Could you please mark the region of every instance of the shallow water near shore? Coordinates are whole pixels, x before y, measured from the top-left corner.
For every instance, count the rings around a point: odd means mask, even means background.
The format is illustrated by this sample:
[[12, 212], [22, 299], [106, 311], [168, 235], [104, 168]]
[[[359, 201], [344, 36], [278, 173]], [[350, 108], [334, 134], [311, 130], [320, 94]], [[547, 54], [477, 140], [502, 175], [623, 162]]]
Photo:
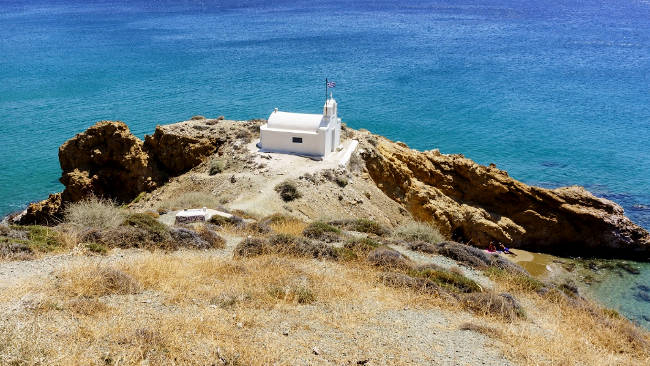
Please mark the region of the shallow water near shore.
[[[438, 148], [444, 153], [461, 153], [483, 164], [494, 163], [519, 181], [549, 187], [577, 184], [622, 205], [634, 221], [650, 229], [650, 92], [650, 2], [627, 0], [597, 0], [589, 3], [555, 0], [542, 4], [537, 1], [379, 1], [370, 2], [330, 1], [242, 1], [203, 2], [147, 1], [9, 0], [0, 5], [0, 215], [24, 208], [28, 202], [46, 198], [48, 193], [60, 190], [57, 146], [100, 119], [124, 120], [138, 137], [154, 131], [155, 125], [183, 120], [197, 114], [242, 119], [267, 117], [274, 107], [299, 112], [319, 112], [323, 99], [323, 80], [326, 76], [338, 83], [334, 91], [343, 120], [355, 128], [366, 128], [421, 150]], [[650, 284], [650, 265], [640, 265], [643, 274], [633, 277], [614, 275], [593, 289], [599, 298], [625, 307], [633, 317], [648, 311], [631, 290], [639, 280]]]
[[[620, 313], [646, 329], [650, 330], [650, 263], [643, 263], [624, 260], [586, 260], [562, 258], [542, 253], [529, 252], [524, 250], [512, 249], [516, 256], [505, 256], [520, 265], [536, 278], [556, 280], [561, 282], [567, 279], [574, 281], [580, 289], [581, 294], [594, 299], [609, 308], [616, 310]], [[638, 274], [630, 273], [638, 270]]]

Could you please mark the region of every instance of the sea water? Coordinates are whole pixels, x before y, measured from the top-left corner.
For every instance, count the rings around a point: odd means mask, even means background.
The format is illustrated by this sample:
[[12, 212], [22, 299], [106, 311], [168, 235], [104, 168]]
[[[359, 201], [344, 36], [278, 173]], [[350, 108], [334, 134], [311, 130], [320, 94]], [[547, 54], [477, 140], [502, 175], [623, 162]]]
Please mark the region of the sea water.
[[[0, 215], [24, 208], [28, 202], [45, 198], [49, 192], [60, 191], [57, 146], [98, 120], [124, 120], [138, 137], [153, 131], [156, 124], [170, 123], [197, 115], [243, 119], [267, 117], [274, 107], [290, 111], [319, 113], [325, 97], [324, 78], [333, 79], [341, 117], [351, 127], [368, 129], [418, 149], [438, 148], [444, 153], [461, 153], [483, 164], [493, 163], [524, 182], [549, 187], [577, 184], [622, 205], [633, 220], [650, 229], [650, 3], [646, 0], [561, 0], [353, 1], [331, 0], [275, 1], [160, 1], [1, 0], [0, 5]], [[613, 288], [631, 289], [630, 280], [619, 280]], [[637, 301], [623, 292], [617, 303]], [[644, 314], [650, 313], [648, 302], [638, 301]], [[649, 280], [646, 266], [644, 281]]]

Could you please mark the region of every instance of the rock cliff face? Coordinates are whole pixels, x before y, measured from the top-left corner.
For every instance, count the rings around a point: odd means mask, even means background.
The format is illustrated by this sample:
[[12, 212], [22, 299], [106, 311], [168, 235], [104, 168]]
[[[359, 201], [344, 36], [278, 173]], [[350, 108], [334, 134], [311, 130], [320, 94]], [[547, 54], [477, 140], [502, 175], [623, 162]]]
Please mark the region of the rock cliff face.
[[64, 143], [59, 149], [59, 158], [62, 174], [60, 181], [66, 187], [62, 193], [50, 196], [47, 200], [30, 205], [26, 211], [19, 219], [20, 224], [52, 223], [61, 216], [65, 203], [79, 201], [91, 195], [113, 199], [119, 202], [129, 202], [142, 192], [151, 191], [163, 184], [170, 177], [182, 174], [200, 163], [224, 142], [215, 126], [218, 120], [203, 120], [185, 122], [163, 127], [158, 126], [152, 136], [146, 136], [144, 142], [132, 134], [126, 124], [120, 121], [101, 121]]
[[218, 138], [217, 133], [208, 125], [200, 124], [196, 122], [189, 122], [190, 126], [182, 127], [182, 124], [178, 126], [157, 126], [153, 135], [149, 136], [145, 136], [144, 148], [153, 158], [153, 162], [169, 175], [175, 176], [187, 171], [200, 163], [207, 157], [211, 155], [226, 140]]
[[493, 242], [513, 247], [566, 255], [628, 257], [647, 259], [650, 254], [650, 234], [629, 220], [620, 206], [608, 200], [596, 197], [581, 187], [568, 187], [551, 190], [526, 185], [509, 177], [507, 173], [492, 166], [482, 166], [460, 155], [443, 155], [436, 151], [419, 152], [408, 148], [403, 143], [393, 143], [381, 138], [369, 137], [373, 142], [364, 144], [365, 149], [362, 155], [370, 176], [387, 195], [403, 205], [417, 219], [435, 223], [443, 232], [456, 240], [484, 247]]
[[143, 149], [143, 142], [132, 134], [126, 124], [122, 122], [101, 121], [63, 144], [59, 149], [59, 159], [61, 168], [63, 172], [60, 181], [65, 187], [62, 197], [64, 202], [74, 202], [93, 194], [97, 196], [111, 198], [123, 202], [134, 198], [141, 192], [154, 189], [160, 181], [161, 174], [153, 162], [148, 152]]

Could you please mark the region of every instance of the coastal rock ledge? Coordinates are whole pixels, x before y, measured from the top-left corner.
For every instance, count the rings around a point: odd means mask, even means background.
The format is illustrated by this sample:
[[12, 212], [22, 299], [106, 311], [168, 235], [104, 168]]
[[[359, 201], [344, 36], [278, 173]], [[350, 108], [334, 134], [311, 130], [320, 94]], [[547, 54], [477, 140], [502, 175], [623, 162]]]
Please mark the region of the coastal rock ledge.
[[[494, 165], [482, 166], [460, 155], [445, 155], [436, 150], [422, 152], [411, 149], [404, 143], [391, 141], [368, 131], [344, 128], [345, 138], [359, 140], [359, 145], [348, 174], [351, 181], [340, 194], [328, 194], [326, 189], [313, 191], [318, 197], [305, 196], [295, 205], [303, 205], [299, 211], [310, 220], [318, 220], [323, 211], [310, 209], [314, 204], [331, 208], [331, 215], [345, 217], [350, 208], [335, 209], [348, 201], [340, 197], [354, 197], [355, 209], [367, 213], [370, 218], [382, 216], [385, 222], [394, 225], [412, 218], [433, 223], [450, 239], [480, 247], [501, 243], [510, 247], [568, 256], [626, 258], [647, 261], [650, 256], [650, 234], [626, 217], [622, 208], [613, 202], [593, 195], [580, 186], [546, 189], [527, 185], [512, 178]], [[240, 122], [201, 118], [157, 127], [154, 134], [142, 140], [132, 135], [123, 122], [102, 121], [64, 143], [58, 150], [65, 190], [29, 207], [18, 219], [20, 224], [55, 223], [61, 216], [65, 205], [92, 195], [113, 199], [122, 203], [129, 203], [141, 193], [164, 190], [169, 178], [179, 176], [178, 181], [206, 181], [208, 177], [206, 160], [212, 156], [229, 160], [230, 175], [253, 173], [256, 164], [243, 162], [254, 162], [253, 152], [245, 148], [259, 136], [259, 120]], [[252, 198], [259, 193], [251, 184], [248, 192], [237, 192]], [[211, 192], [220, 192], [229, 185], [215, 182]], [[266, 181], [282, 178], [269, 175]], [[273, 197], [257, 197], [267, 201]]]
[[384, 193], [404, 206], [416, 219], [432, 222], [440, 228], [443, 233], [455, 240], [486, 248], [491, 243], [502, 243], [506, 246], [561, 255], [588, 257], [594, 256], [628, 258], [647, 261], [650, 255], [650, 234], [627, 218], [622, 207], [611, 201], [595, 196], [583, 188], [577, 186], [547, 189], [527, 185], [509, 177], [507, 173], [493, 166], [482, 166], [460, 155], [445, 155], [436, 150], [422, 152], [410, 149], [400, 142], [395, 143], [368, 135], [372, 142], [362, 154], [369, 174]]

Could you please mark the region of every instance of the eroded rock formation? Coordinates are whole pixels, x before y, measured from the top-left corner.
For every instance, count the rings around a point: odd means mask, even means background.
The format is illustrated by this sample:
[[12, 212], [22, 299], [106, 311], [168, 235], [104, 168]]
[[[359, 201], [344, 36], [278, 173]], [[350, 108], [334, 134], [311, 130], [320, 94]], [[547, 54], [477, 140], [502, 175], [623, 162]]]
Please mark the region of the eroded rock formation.
[[74, 202], [93, 194], [97, 196], [110, 198], [123, 202], [135, 198], [140, 192], [154, 189], [160, 181], [161, 174], [153, 162], [149, 154], [143, 148], [143, 142], [132, 134], [126, 124], [122, 122], [103, 121], [97, 123], [60, 146], [59, 151], [59, 158], [62, 174], [60, 181], [65, 187], [62, 197], [64, 202]]
[[126, 124], [120, 121], [101, 121], [67, 141], [59, 149], [59, 158], [62, 174], [60, 181], [66, 187], [62, 193], [50, 196], [47, 200], [31, 204], [25, 212], [17, 218], [21, 224], [52, 223], [61, 216], [65, 203], [79, 201], [91, 195], [113, 199], [119, 202], [129, 202], [142, 192], [151, 191], [165, 182], [171, 177], [184, 173], [200, 163], [224, 142], [224, 138], [219, 138], [219, 132], [215, 126], [217, 120], [208, 120], [204, 119], [184, 122], [164, 127], [158, 126], [152, 136], [146, 136], [144, 142], [132, 134]]
[[435, 223], [443, 233], [456, 240], [484, 247], [492, 243], [502, 243], [507, 246], [567, 255], [592, 256], [598, 255], [647, 259], [650, 253], [650, 234], [627, 218], [620, 206], [608, 200], [596, 197], [581, 187], [568, 187], [551, 190], [527, 185], [511, 178], [507, 173], [492, 166], [482, 166], [460, 155], [442, 155], [437, 150], [422, 152], [409, 149], [406, 145], [368, 135], [363, 155], [369, 175], [386, 194], [403, 205], [417, 219]]
[[61, 193], [49, 194], [49, 198], [40, 202], [32, 203], [20, 217], [20, 223], [24, 225], [41, 224], [55, 224], [59, 222], [62, 206]]
[[175, 176], [187, 171], [200, 163], [207, 157], [213, 153], [225, 140], [219, 139], [217, 133], [207, 125], [200, 124], [196, 121], [191, 121], [189, 126], [183, 127], [183, 124], [163, 126], [157, 126], [153, 135], [149, 136], [145, 136], [144, 148], [152, 157], [156, 165], [168, 174]]

